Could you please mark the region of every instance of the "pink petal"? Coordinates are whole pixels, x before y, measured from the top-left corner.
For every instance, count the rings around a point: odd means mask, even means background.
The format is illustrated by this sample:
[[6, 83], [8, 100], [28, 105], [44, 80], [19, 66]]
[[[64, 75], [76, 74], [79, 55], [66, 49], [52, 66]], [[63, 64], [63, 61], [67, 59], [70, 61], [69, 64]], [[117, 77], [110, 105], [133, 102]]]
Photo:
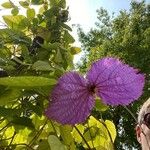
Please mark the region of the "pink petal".
[[93, 64], [87, 75], [87, 79], [89, 80], [89, 84], [94, 85], [95, 85], [97, 95], [101, 97], [101, 98], [106, 104], [115, 105], [126, 105], [137, 99], [141, 96], [143, 90], [144, 84], [144, 75], [140, 74], [137, 73], [137, 70], [134, 69], [123, 63], [117, 59], [113, 58], [104, 58], [94, 63]]
[[56, 121], [62, 124], [68, 124], [75, 125], [73, 124], [84, 122], [89, 115], [91, 110], [92, 109], [94, 104], [94, 100], [93, 96], [89, 93], [86, 83], [85, 79], [81, 76], [79, 75], [75, 72], [71, 72], [67, 73], [60, 78], [57, 85], [54, 89], [50, 98], [51, 102], [50, 102], [49, 106], [46, 111], [46, 115], [47, 117]]

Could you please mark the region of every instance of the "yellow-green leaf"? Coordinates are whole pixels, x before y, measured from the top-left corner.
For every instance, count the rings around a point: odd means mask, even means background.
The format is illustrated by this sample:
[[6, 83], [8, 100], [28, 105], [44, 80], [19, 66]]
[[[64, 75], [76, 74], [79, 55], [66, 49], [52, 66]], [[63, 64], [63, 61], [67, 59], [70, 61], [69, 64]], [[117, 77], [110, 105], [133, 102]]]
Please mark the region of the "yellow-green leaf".
[[25, 29], [27, 24], [28, 24], [28, 21], [26, 17], [22, 15], [13, 16], [11, 15], [7, 15], [3, 16], [3, 18], [6, 24], [11, 28], [16, 29], [21, 29], [19, 30]]
[[0, 85], [3, 85], [11, 87], [25, 87], [23, 88], [35, 87], [50, 86], [56, 84], [56, 80], [54, 79], [47, 78], [43, 77], [31, 76], [22, 76], [18, 77], [8, 77], [0, 78]]
[[20, 96], [21, 92], [19, 90], [15, 89], [7, 89], [3, 91], [0, 95], [0, 105], [5, 105], [9, 103], [9, 102], [13, 102], [15, 100]]
[[100, 98], [96, 98], [96, 101], [95, 106], [96, 110], [101, 111], [102, 111], [102, 112], [107, 110], [109, 107], [110, 106], [105, 105]]
[[73, 138], [71, 133], [72, 129], [72, 127], [68, 125], [64, 125], [66, 126], [60, 126], [60, 133], [64, 143], [65, 144], [69, 146], [73, 143]]
[[4, 2], [1, 6], [7, 9], [13, 8], [13, 6], [11, 2]]
[[29, 4], [27, 1], [19, 1], [19, 3], [22, 7], [27, 8], [28, 8]]
[[114, 124], [114, 123], [109, 120], [106, 120], [105, 123], [106, 126], [109, 131], [109, 132], [111, 136], [112, 141], [114, 142], [117, 134], [116, 133], [116, 128]]
[[77, 54], [81, 52], [81, 48], [77, 47], [71, 47], [70, 50], [71, 54], [73, 55]]
[[[77, 143], [81, 143], [82, 142], [82, 138], [78, 132], [74, 127], [72, 133], [72, 134], [74, 138]], [[76, 127], [80, 132], [82, 135], [84, 132], [85, 127], [83, 125], [79, 124], [80, 125], [76, 125]]]
[[67, 149], [60, 141], [55, 135], [50, 135], [48, 138], [48, 142], [50, 146], [51, 150], [67, 150]]
[[32, 19], [35, 17], [35, 10], [32, 8], [33, 9], [29, 8], [28, 7], [26, 14], [27, 12], [27, 18]]
[[52, 71], [53, 69], [49, 64], [48, 62], [42, 61], [38, 60], [40, 61], [35, 62], [32, 67], [33, 69], [43, 71]]

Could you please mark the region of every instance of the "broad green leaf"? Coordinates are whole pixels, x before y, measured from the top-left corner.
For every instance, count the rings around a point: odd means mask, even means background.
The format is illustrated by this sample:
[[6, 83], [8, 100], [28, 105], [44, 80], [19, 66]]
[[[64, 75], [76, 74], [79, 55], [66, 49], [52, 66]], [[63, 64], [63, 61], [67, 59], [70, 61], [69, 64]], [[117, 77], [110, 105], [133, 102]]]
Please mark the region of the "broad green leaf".
[[22, 7], [27, 8], [28, 8], [29, 4], [27, 1], [19, 1], [19, 3]]
[[81, 48], [77, 47], [71, 47], [70, 50], [71, 54], [73, 55], [77, 54], [81, 52]]
[[19, 13], [19, 11], [18, 7], [16, 7], [11, 10], [11, 14], [15, 16]]
[[49, 64], [48, 62], [42, 61], [38, 60], [40, 61], [35, 62], [32, 67], [33, 69], [43, 71], [52, 71], [53, 69]]
[[[84, 135], [83, 133], [84, 137], [88, 143], [91, 148], [102, 147], [108, 150], [113, 150], [113, 143], [111, 142], [107, 127], [105, 124], [105, 122], [101, 120], [98, 120], [92, 116], [91, 115], [88, 121], [88, 124], [86, 125], [87, 127], [85, 130]], [[87, 146], [84, 141], [83, 139], [82, 143], [83, 141], [83, 145], [86, 149], [87, 147]]]
[[60, 49], [57, 49], [57, 50], [54, 60], [56, 63], [61, 63], [63, 60], [62, 55]]
[[48, 142], [50, 146], [51, 150], [67, 150], [67, 149], [60, 141], [55, 135], [50, 135], [48, 138]]
[[5, 3], [1, 4], [1, 6], [7, 9], [13, 8], [13, 6], [11, 2], [3, 2]]
[[109, 131], [109, 132], [111, 136], [112, 141], [114, 142], [117, 134], [116, 132], [116, 128], [114, 124], [114, 123], [109, 120], [106, 120], [105, 123], [106, 126]]
[[35, 17], [35, 10], [32, 8], [28, 8], [26, 14], [27, 14], [27, 18], [32, 19]]
[[70, 33], [66, 30], [64, 34], [64, 41], [68, 43], [69, 44], [70, 43], [74, 43], [75, 41], [75, 40]]
[[39, 146], [38, 146], [37, 150], [51, 150], [49, 144], [47, 140], [43, 140], [39, 142]]
[[60, 126], [60, 133], [62, 138], [65, 145], [70, 146], [73, 142], [73, 138], [71, 133], [72, 129], [72, 127], [68, 125], [64, 125], [66, 126]]
[[10, 28], [15, 29], [21, 29], [19, 30], [25, 29], [28, 23], [28, 21], [26, 17], [22, 15], [13, 16], [11, 15], [6, 15], [4, 16], [3, 17], [3, 18], [5, 22]]
[[22, 94], [21, 93], [19, 90], [15, 89], [4, 89], [6, 90], [1, 90], [3, 91], [0, 95], [0, 105], [6, 105], [10, 103], [11, 103], [18, 98], [20, 98], [18, 97]]
[[22, 87], [26, 88], [33, 87], [50, 86], [56, 84], [56, 80], [48, 78], [43, 77], [31, 76], [22, 76], [20, 77], [8, 77], [0, 78], [0, 85], [3, 85], [11, 87]]
[[105, 105], [100, 98], [96, 98], [96, 101], [95, 106], [96, 110], [101, 111], [102, 111], [102, 112], [107, 110], [109, 107], [110, 106]]

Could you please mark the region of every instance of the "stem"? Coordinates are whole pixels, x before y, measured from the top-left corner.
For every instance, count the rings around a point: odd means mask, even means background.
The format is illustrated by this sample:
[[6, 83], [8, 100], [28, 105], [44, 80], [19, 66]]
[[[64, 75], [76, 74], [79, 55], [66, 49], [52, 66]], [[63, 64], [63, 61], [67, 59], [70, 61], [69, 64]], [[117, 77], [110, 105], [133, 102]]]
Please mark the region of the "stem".
[[12, 123], [10, 121], [9, 123], [5, 125], [1, 130], [0, 128], [0, 132], [6, 128]]
[[9, 144], [9, 147], [11, 145], [13, 141], [16, 134], [16, 132], [14, 132], [14, 133]]
[[94, 149], [94, 145], [92, 136], [90, 131], [89, 122], [87, 122], [88, 127], [89, 129], [90, 137], [92, 141], [92, 145]]
[[89, 150], [91, 150], [90, 146], [89, 145], [84, 137], [75, 125], [74, 127], [79, 134], [82, 138], [87, 146]]
[[137, 123], [137, 120], [133, 113], [125, 106], [123, 106], [130, 114]]
[[51, 120], [49, 120], [55, 133], [57, 137], [57, 132], [53, 123]]

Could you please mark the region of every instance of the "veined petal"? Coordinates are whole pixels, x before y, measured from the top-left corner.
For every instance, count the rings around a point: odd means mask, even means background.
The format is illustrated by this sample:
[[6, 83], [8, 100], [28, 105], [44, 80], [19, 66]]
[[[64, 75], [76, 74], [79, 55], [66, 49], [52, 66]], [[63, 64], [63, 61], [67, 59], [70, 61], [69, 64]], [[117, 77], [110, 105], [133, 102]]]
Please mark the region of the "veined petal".
[[47, 117], [56, 121], [62, 124], [69, 124], [73, 125], [75, 124], [84, 122], [89, 115], [92, 108], [93, 108], [94, 102], [94, 98], [89, 92], [87, 87], [86, 80], [81, 76], [75, 72], [71, 72], [64, 74], [59, 80], [50, 97], [50, 101], [51, 99], [49, 106], [46, 111], [46, 115]]
[[137, 73], [137, 70], [127, 65], [122, 63], [122, 62], [117, 59], [113, 58], [104, 58], [94, 63], [93, 64], [87, 75], [87, 79], [89, 80], [89, 84], [94, 85], [95, 85], [97, 95], [100, 96], [103, 101], [107, 104], [114, 105], [126, 105], [137, 99], [141, 96], [143, 90], [144, 84], [144, 75], [140, 74]]

